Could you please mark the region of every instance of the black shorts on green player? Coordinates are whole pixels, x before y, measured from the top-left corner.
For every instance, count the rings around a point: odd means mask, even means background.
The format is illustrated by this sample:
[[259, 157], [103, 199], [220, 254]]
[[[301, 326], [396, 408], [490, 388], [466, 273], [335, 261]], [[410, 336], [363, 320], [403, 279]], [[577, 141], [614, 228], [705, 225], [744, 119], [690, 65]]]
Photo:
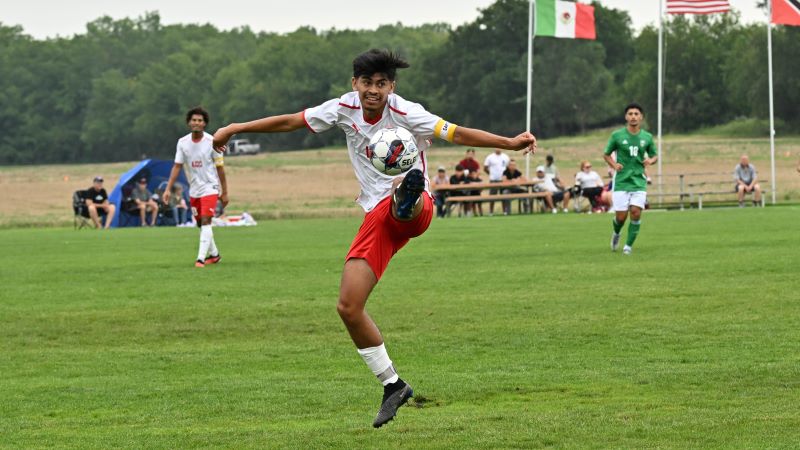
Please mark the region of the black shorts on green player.
[[[604, 151], [606, 156], [616, 152], [616, 162], [622, 165], [622, 169], [616, 172], [613, 184], [613, 205], [616, 212], [627, 212], [632, 205], [644, 209], [646, 197], [647, 180], [644, 163], [645, 159], [654, 157], [657, 153], [652, 136], [649, 132], [642, 130], [635, 134], [630, 133], [626, 126], [613, 132]], [[640, 220], [630, 220], [627, 239], [624, 253], [629, 254], [640, 229]], [[620, 234], [624, 221], [618, 222], [615, 216], [613, 223], [614, 232], [612, 236], [611, 249], [615, 251], [619, 241]]]

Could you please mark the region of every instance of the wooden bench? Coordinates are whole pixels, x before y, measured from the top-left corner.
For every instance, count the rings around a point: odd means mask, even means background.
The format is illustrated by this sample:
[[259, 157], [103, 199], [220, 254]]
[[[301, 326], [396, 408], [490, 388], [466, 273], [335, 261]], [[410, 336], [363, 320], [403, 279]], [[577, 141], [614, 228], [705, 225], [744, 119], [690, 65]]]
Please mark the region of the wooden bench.
[[[470, 195], [450, 196], [445, 199], [445, 204], [449, 206], [456, 204], [483, 202], [505, 201], [516, 200], [529, 200], [537, 198], [545, 198], [547, 194], [544, 192], [530, 192], [528, 193], [498, 194], [490, 195]], [[533, 211], [532, 204], [530, 210]], [[450, 210], [448, 206], [448, 214]]]

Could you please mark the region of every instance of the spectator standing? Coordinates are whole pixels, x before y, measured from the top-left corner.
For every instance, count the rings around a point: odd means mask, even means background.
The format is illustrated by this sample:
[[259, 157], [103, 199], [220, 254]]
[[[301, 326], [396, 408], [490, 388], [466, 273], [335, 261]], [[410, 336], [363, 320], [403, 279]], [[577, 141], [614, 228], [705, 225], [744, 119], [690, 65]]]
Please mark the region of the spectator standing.
[[[497, 148], [485, 158], [484, 165], [484, 170], [489, 176], [489, 183], [498, 183], [502, 182], [503, 173], [508, 166], [510, 159], [501, 149]], [[495, 201], [489, 202], [489, 214], [493, 215]], [[490, 195], [495, 195], [497, 194], [502, 190], [499, 188], [490, 189]]]
[[553, 176], [554, 181], [556, 185], [563, 188], [561, 185], [558, 168], [554, 163], [554, 157], [551, 153], [546, 156], [545, 173]]
[[[91, 219], [98, 229], [102, 228], [109, 229], [116, 210], [114, 204], [110, 204], [107, 193], [103, 186], [104, 179], [100, 176], [94, 177], [92, 186], [85, 191], [84, 198]], [[100, 215], [105, 215], [105, 227], [101, 225]]]
[[471, 148], [468, 148], [465, 153], [465, 158], [458, 163], [469, 173], [474, 172], [479, 172], [481, 168], [479, 162], [475, 158], [475, 149]]
[[[516, 160], [511, 159], [507, 168], [503, 173], [503, 182], [515, 182], [517, 183], [526, 181], [521, 172], [517, 168]], [[527, 193], [527, 190], [518, 185], [507, 186], [503, 191], [503, 194], [523, 193]], [[510, 214], [511, 201], [508, 200], [503, 201], [504, 215]], [[527, 200], [523, 203], [525, 206], [524, 212], [528, 211], [529, 202]]]
[[556, 203], [563, 201], [563, 212], [568, 213], [568, 207], [571, 196], [570, 192], [566, 190], [562, 190], [555, 184], [553, 174], [545, 174], [545, 167], [540, 165], [536, 170], [536, 175], [539, 182], [534, 189], [539, 192], [543, 192], [547, 194], [544, 200], [547, 206], [554, 214], [557, 213]]
[[740, 162], [734, 169], [734, 176], [736, 183], [735, 187], [738, 197], [739, 207], [744, 207], [744, 197], [746, 193], [754, 192], [753, 205], [756, 206], [761, 202], [761, 190], [760, 186], [757, 182], [757, 172], [755, 166], [749, 163], [749, 159], [747, 155], [741, 155]]
[[580, 195], [581, 195], [589, 200], [593, 211], [595, 211], [598, 207], [598, 200], [603, 191], [604, 184], [602, 178], [597, 172], [592, 170], [592, 166], [589, 161], [583, 160], [580, 165], [580, 170], [575, 177], [575, 184], [580, 190]]
[[[436, 206], [436, 213], [438, 218], [444, 218], [446, 214], [446, 206], [445, 202], [447, 194], [447, 191], [439, 190], [434, 190], [434, 202]], [[433, 178], [432, 183], [434, 187], [448, 186], [450, 184], [446, 175], [446, 171], [444, 167], [439, 167], [437, 171], [437, 175]]]
[[153, 197], [152, 193], [147, 188], [147, 178], [141, 178], [132, 193], [132, 197], [136, 205], [139, 210], [141, 226], [148, 226], [146, 219], [146, 213], [149, 212], [151, 219], [149, 226], [155, 226], [159, 208]]

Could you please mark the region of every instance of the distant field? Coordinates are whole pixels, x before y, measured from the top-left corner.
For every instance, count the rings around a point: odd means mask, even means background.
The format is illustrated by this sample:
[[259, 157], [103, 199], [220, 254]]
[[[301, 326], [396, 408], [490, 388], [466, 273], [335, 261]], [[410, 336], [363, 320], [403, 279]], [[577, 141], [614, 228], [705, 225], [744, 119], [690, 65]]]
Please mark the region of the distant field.
[[[800, 302], [797, 280], [799, 207], [646, 213], [633, 257], [609, 252], [610, 216], [570, 214], [436, 220], [428, 232], [397, 254], [367, 307], [381, 327], [398, 370], [416, 388], [417, 402], [401, 410], [396, 421], [377, 431], [370, 426], [381, 396], [380, 386], [355, 352], [334, 309], [343, 257], [360, 221], [356, 218], [266, 221], [250, 229], [218, 229], [215, 233], [224, 258], [220, 265], [193, 269], [197, 232], [193, 229], [131, 229], [102, 232], [49, 229], [4, 230], [0, 246], [3, 287], [0, 310], [0, 448], [414, 448], [796, 448], [800, 438]], [[279, 158], [303, 158], [294, 154], [231, 161], [239, 180], [249, 171], [238, 164], [266, 162], [271, 175], [295, 166], [275, 163]]]
[[[259, 218], [358, 216], [361, 210], [352, 202], [359, 190], [345, 148], [295, 152], [269, 153], [247, 157], [230, 157], [227, 161], [231, 194], [230, 211], [247, 211]], [[101, 174], [106, 177], [108, 188], [113, 188], [121, 174], [132, 167], [133, 163], [18, 167], [0, 168], [0, 187], [4, 193], [4, 201], [0, 203], [0, 226], [65, 225], [71, 221], [70, 201], [72, 192], [90, 186], [93, 175]], [[761, 179], [769, 179], [769, 143], [767, 139], [739, 138], [735, 139], [712, 136], [666, 136], [663, 165], [665, 183], [675, 187], [678, 173], [720, 173], [723, 178], [731, 173], [741, 153], [748, 153], [759, 170]], [[541, 141], [540, 153], [532, 158], [532, 169], [543, 160], [546, 153], [553, 152], [562, 173], [569, 175], [576, 171], [580, 160], [587, 159], [602, 171], [601, 153], [609, 132], [604, 130], [584, 136]], [[800, 155], [800, 138], [778, 138], [776, 151], [780, 201], [800, 201], [800, 175], [794, 170]], [[443, 164], [451, 174], [453, 166], [463, 157], [463, 148], [436, 145], [429, 153], [431, 172]], [[482, 161], [489, 151], [480, 149], [477, 156]]]

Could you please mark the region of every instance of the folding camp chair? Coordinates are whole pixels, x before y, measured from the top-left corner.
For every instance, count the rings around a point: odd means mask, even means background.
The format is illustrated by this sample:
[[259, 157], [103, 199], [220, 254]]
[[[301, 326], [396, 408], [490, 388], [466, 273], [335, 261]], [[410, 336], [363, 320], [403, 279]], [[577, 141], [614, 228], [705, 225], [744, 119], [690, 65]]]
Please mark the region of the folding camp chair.
[[78, 190], [73, 193], [72, 200], [72, 207], [74, 215], [73, 221], [74, 229], [78, 230], [91, 225], [91, 222], [87, 206], [85, 202], [85, 190]]

